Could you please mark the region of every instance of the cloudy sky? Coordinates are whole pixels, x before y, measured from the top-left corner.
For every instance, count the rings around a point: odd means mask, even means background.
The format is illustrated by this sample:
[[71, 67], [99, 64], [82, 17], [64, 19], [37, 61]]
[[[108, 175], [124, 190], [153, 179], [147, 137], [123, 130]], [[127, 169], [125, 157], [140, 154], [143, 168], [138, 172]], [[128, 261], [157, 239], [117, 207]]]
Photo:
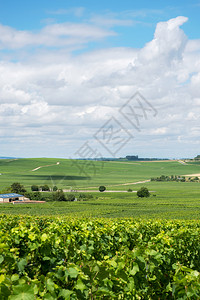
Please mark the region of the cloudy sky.
[[92, 158], [99, 156], [118, 157], [129, 155], [138, 155], [142, 157], [167, 157], [172, 158], [193, 157], [200, 153], [200, 4], [200, 0], [184, 1], [150, 1], [146, 0], [134, 1], [130, 0], [118, 1], [43, 0], [43, 1], [8, 0], [0, 2], [0, 156], [31, 157], [58, 157], [69, 158], [73, 157]]

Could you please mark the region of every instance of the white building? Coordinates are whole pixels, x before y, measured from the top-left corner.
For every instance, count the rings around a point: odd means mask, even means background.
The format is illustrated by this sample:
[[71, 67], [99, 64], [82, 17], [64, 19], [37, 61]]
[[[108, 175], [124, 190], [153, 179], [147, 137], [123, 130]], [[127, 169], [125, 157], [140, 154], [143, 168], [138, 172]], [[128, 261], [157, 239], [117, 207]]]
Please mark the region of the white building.
[[7, 203], [12, 202], [17, 200], [18, 201], [23, 201], [28, 199], [24, 196], [19, 194], [13, 193], [9, 193], [7, 194], [0, 194], [0, 203]]

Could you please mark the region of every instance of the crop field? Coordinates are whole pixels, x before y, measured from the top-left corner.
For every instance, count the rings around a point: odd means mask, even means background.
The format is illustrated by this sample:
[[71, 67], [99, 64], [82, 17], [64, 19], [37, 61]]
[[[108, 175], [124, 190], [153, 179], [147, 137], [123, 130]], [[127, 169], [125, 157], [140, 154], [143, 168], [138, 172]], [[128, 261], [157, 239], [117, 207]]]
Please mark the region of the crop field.
[[[0, 212], [6, 214], [44, 216], [64, 216], [64, 215], [80, 217], [92, 217], [119, 218], [130, 217], [147, 219], [151, 218], [176, 219], [194, 219], [198, 220], [200, 217], [200, 198], [199, 183], [189, 183], [165, 182], [161, 183], [150, 182], [145, 184], [152, 192], [150, 198], [138, 198], [135, 192], [126, 192], [107, 193], [91, 192], [93, 198], [87, 201], [67, 202], [49, 202], [42, 204], [20, 204], [16, 205], [10, 204], [0, 204]], [[136, 185], [138, 189], [143, 184]]]
[[17, 300], [25, 299], [29, 300], [40, 299], [155, 299], [200, 299], [200, 275], [199, 271], [200, 241], [200, 223], [196, 221], [164, 221], [160, 220], [150, 221], [127, 219], [119, 220], [66, 218], [56, 218], [22, 217], [0, 216], [0, 262], [1, 266], [0, 275], [0, 289], [1, 299]]
[[[23, 184], [29, 191], [32, 184], [42, 185], [47, 183], [50, 187], [57, 184], [58, 188], [68, 189], [72, 188], [76, 190], [75, 197], [80, 194], [79, 190], [89, 190], [94, 197], [88, 201], [68, 202], [48, 202], [44, 204], [25, 204], [21, 205], [1, 204], [0, 209], [1, 213], [11, 214], [34, 215], [64, 215], [82, 217], [104, 217], [108, 218], [119, 217], [161, 218], [174, 219], [199, 219], [200, 215], [200, 183], [196, 182], [149, 182], [137, 183], [154, 177], [163, 175], [179, 175], [196, 174], [200, 172], [200, 164], [191, 162], [187, 164], [182, 164], [176, 161], [146, 162], [92, 162], [99, 170], [92, 176], [86, 177], [79, 175], [79, 169], [68, 160], [48, 159], [19, 159], [17, 160], [0, 160], [0, 182], [1, 188], [8, 186], [12, 183], [17, 181]], [[137, 197], [136, 192], [142, 186], [147, 187], [151, 192], [151, 197], [142, 199]], [[99, 185], [105, 185], [107, 189], [115, 192], [96, 192]], [[77, 163], [83, 166], [88, 162], [82, 161], [77, 161]], [[50, 193], [43, 193], [43, 195], [48, 197]], [[126, 192], [130, 188], [134, 192]]]
[[[82, 192], [94, 196], [84, 201], [69, 202], [51, 201], [41, 204], [0, 204], [0, 299], [9, 300], [78, 299], [134, 299], [138, 300], [185, 299], [200, 299], [200, 269], [199, 265], [200, 249], [200, 182], [182, 182], [170, 181], [166, 182], [146, 181], [151, 178], [163, 175], [187, 175], [200, 173], [200, 163], [194, 163], [182, 164], [177, 161], [145, 162], [92, 162], [93, 165], [83, 170], [88, 162], [78, 161], [78, 167], [73, 161], [57, 159], [20, 159], [18, 160], [0, 160], [0, 188], [3, 189], [14, 182], [20, 182], [29, 191], [32, 184], [55, 186], [64, 189], [73, 189], [76, 197]], [[143, 186], [147, 187], [152, 194], [147, 198], [137, 198], [136, 191]], [[99, 185], [105, 185], [107, 189], [103, 193], [97, 192]], [[44, 192], [44, 196], [49, 198], [50, 192]]]
[[50, 186], [56, 185], [58, 188], [67, 189], [71, 188], [86, 189], [90, 188], [97, 189], [100, 185], [104, 185], [115, 190], [127, 190], [127, 184], [131, 183], [148, 180], [153, 177], [164, 175], [183, 175], [200, 173], [200, 164], [189, 163], [184, 165], [176, 161], [139, 162], [121, 162], [111, 161], [107, 162], [95, 161], [75, 161], [63, 159], [53, 159], [45, 158], [35, 159], [0, 160], [0, 190], [16, 181], [22, 183], [29, 190], [32, 184], [40, 185], [47, 184]]

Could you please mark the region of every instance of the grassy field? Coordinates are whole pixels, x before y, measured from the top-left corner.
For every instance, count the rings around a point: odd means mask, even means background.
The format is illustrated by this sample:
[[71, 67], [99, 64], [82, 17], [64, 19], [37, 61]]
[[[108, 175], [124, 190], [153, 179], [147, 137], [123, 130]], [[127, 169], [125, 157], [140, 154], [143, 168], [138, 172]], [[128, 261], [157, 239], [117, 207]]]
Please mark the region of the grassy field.
[[[0, 212], [7, 214], [50, 215], [57, 216], [65, 215], [77, 217], [103, 217], [110, 218], [121, 217], [119, 218], [129, 217], [149, 219], [155, 218], [176, 219], [200, 219], [200, 198], [199, 183], [185, 183], [169, 182], [159, 183], [151, 182], [145, 185], [150, 189], [154, 191], [149, 198], [138, 198], [135, 193], [121, 193], [92, 193], [93, 199], [87, 201], [75, 202], [48, 202], [44, 204], [20, 204], [16, 205], [10, 204], [0, 204]], [[140, 185], [137, 186], [139, 189]]]
[[[32, 184], [42, 185], [47, 184], [50, 186], [56, 185], [60, 188], [67, 189], [71, 188], [78, 189], [89, 189], [97, 190], [98, 185], [105, 185], [108, 190], [114, 190], [119, 192], [114, 193], [104, 192], [105, 193], [91, 192], [94, 198], [88, 201], [76, 202], [51, 202], [43, 204], [16, 205], [10, 204], [0, 204], [0, 213], [13, 214], [46, 215], [68, 215], [82, 217], [106, 217], [110, 218], [117, 217], [157, 218], [178, 219], [199, 219], [200, 215], [200, 183], [192, 182], [149, 182], [138, 184], [124, 184], [147, 180], [153, 177], [164, 175], [184, 175], [196, 173], [200, 173], [200, 164], [196, 163], [191, 163], [184, 165], [176, 161], [150, 162], [139, 162], [135, 163], [127, 162], [92, 162], [96, 169], [96, 175], [90, 165], [84, 169], [87, 174], [83, 174], [79, 172], [79, 168], [84, 166], [89, 162], [77, 161], [74, 165], [71, 160], [57, 159], [42, 159], [0, 160], [0, 188], [2, 189], [17, 181], [21, 183], [29, 190]], [[125, 193], [119, 191], [127, 191], [130, 187], [133, 191], [138, 189], [142, 186], [146, 186], [151, 191], [151, 198], [139, 199], [135, 193]], [[42, 168], [32, 171], [40, 166], [44, 166]]]
[[[148, 162], [104, 162], [82, 161], [74, 161], [62, 159], [56, 159], [43, 158], [39, 159], [29, 159], [7, 160], [0, 160], [0, 187], [1, 189], [17, 181], [23, 184], [26, 189], [30, 189], [31, 185], [35, 184], [40, 185], [48, 184], [50, 187], [55, 185], [59, 188], [66, 189], [72, 188], [71, 187], [79, 189], [86, 188], [95, 188], [101, 185], [117, 190], [127, 190], [127, 186], [124, 186], [125, 183], [132, 183], [149, 179], [153, 177], [164, 175], [184, 175], [196, 173], [200, 173], [200, 165], [191, 163], [184, 165], [176, 161]], [[41, 166], [42, 168], [33, 171], [31, 171]]]

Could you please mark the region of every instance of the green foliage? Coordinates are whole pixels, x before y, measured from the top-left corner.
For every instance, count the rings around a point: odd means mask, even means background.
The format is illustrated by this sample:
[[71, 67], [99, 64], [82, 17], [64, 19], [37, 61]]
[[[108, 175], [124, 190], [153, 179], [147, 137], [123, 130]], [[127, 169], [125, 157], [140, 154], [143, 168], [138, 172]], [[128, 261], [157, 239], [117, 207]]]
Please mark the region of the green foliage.
[[159, 177], [151, 178], [151, 181], [170, 181], [185, 182], [187, 181], [192, 182], [198, 181], [199, 183], [199, 179], [197, 176], [190, 178], [192, 177], [188, 177], [186, 181], [186, 177], [184, 176], [180, 176], [174, 175], [168, 176], [162, 175]]
[[18, 182], [15, 182], [11, 184], [11, 192], [16, 193], [22, 194], [26, 192], [26, 191], [23, 185]]
[[53, 193], [53, 201], [66, 201], [67, 200], [63, 191], [61, 190], [59, 190]]
[[100, 192], [104, 192], [106, 189], [106, 187], [104, 186], [99, 186], [99, 190]]
[[130, 192], [132, 192], [132, 189], [129, 188], [127, 191]]
[[29, 198], [30, 200], [43, 201], [44, 199], [43, 194], [37, 191], [35, 192], [26, 193], [25, 196]]
[[53, 191], [57, 191], [58, 190], [57, 186], [53, 186]]
[[76, 197], [75, 196], [74, 194], [68, 194], [66, 198], [67, 201], [74, 201]]
[[0, 275], [0, 294], [2, 299], [24, 299], [28, 300], [41, 299], [200, 299], [200, 269], [199, 265], [200, 247], [200, 221], [169, 221], [153, 220], [145, 221], [130, 219], [85, 219], [71, 218], [6, 216], [0, 215], [0, 264], [1, 268]]
[[50, 191], [50, 189], [48, 185], [46, 184], [40, 187], [42, 191]]
[[149, 197], [150, 195], [150, 194], [149, 190], [145, 187], [141, 187], [137, 192], [137, 196], [142, 198], [143, 197]]
[[32, 191], [39, 191], [39, 187], [36, 185], [32, 185], [31, 188]]
[[78, 196], [78, 200], [80, 201], [84, 201], [93, 199], [94, 198], [92, 194], [84, 193], [80, 193]]

